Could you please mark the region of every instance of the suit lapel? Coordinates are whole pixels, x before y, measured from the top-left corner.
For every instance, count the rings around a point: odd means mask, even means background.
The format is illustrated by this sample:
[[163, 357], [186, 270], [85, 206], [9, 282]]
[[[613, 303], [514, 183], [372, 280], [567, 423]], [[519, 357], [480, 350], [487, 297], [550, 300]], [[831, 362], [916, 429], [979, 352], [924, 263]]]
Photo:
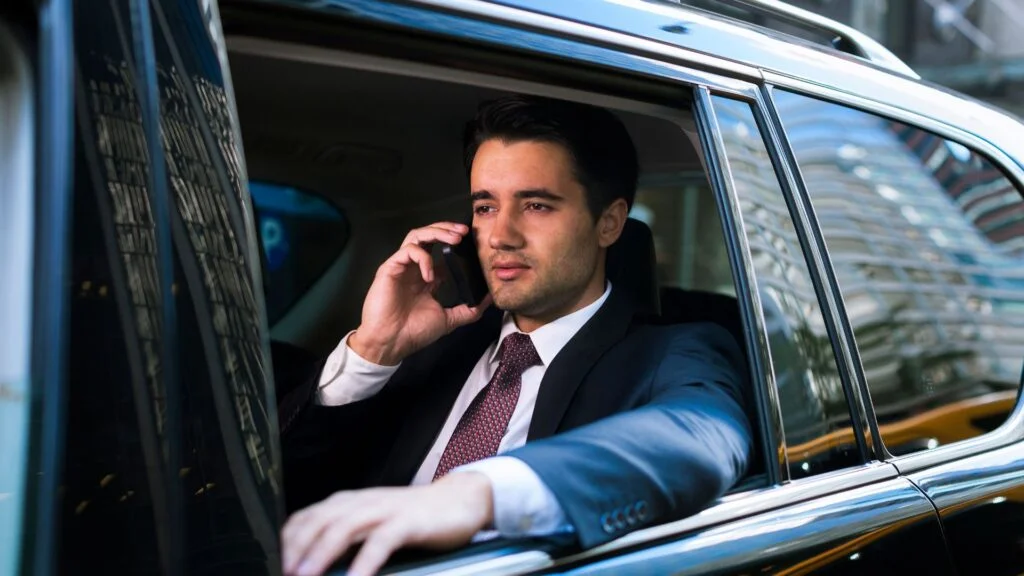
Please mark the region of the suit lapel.
[[413, 404], [407, 411], [408, 416], [389, 454], [383, 470], [379, 484], [390, 485], [407, 485], [413, 478], [448, 417], [449, 413], [472, 370], [486, 349], [499, 336], [502, 313], [492, 307], [481, 320], [462, 329], [420, 353], [428, 355], [431, 360], [423, 368], [410, 371], [406, 378], [421, 379], [425, 381], [406, 383], [419, 389], [413, 396]]
[[544, 438], [554, 434], [581, 382], [597, 361], [607, 350], [624, 337], [632, 318], [632, 309], [623, 291], [613, 289], [608, 299], [598, 312], [582, 327], [557, 355], [546, 371], [540, 386], [528, 435], [528, 441]]

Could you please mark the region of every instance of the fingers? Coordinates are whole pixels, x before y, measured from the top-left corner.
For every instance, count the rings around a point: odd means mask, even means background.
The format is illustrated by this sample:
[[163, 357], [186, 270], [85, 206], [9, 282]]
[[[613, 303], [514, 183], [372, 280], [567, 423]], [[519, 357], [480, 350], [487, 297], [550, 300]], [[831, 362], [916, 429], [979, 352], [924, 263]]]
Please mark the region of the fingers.
[[448, 222], [440, 222], [429, 226], [412, 230], [408, 234], [403, 242], [403, 245], [418, 245], [427, 244], [435, 242], [444, 242], [450, 244], [457, 244], [468, 231], [468, 226], [463, 224]]
[[[298, 513], [287, 522], [282, 533], [283, 565], [285, 574], [303, 576], [321, 574], [337, 559], [388, 516], [372, 492], [356, 493], [339, 493], [323, 502]], [[352, 494], [360, 495], [353, 499]]]
[[320, 509], [325, 505], [320, 503], [295, 514], [287, 521], [282, 531], [282, 561], [285, 574], [296, 574], [301, 560], [306, 556], [307, 552], [317, 539], [328, 523], [326, 514], [322, 514]]
[[350, 546], [362, 538], [364, 533], [350, 525], [336, 523], [320, 533], [320, 537], [313, 543], [299, 564], [295, 573], [300, 576], [315, 575], [324, 573], [336, 559], [340, 557]]
[[447, 318], [449, 333], [457, 328], [474, 322], [480, 319], [480, 318], [493, 301], [492, 295], [488, 293], [484, 298], [477, 306], [473, 307], [464, 304], [447, 309], [445, 311]]
[[419, 267], [422, 279], [425, 283], [429, 284], [434, 281], [433, 261], [429, 252], [425, 249], [415, 244], [406, 244], [387, 261], [391, 264], [390, 268], [396, 276], [401, 275], [409, 264], [415, 264]]
[[376, 574], [393, 552], [405, 544], [406, 536], [399, 523], [391, 522], [380, 525], [370, 533], [356, 557], [350, 566], [348, 573], [354, 576], [366, 576]]

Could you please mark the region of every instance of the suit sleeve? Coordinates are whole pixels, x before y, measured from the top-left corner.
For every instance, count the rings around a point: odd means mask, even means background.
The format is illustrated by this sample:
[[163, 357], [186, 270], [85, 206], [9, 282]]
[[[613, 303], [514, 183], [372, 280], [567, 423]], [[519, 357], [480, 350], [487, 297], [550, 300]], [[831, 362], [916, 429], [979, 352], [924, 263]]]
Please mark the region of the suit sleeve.
[[708, 323], [675, 327], [661, 362], [651, 379], [649, 402], [639, 407], [527, 445], [505, 455], [520, 458], [532, 468], [560, 502], [583, 547], [593, 547], [640, 528], [692, 515], [720, 497], [745, 473], [752, 444], [751, 427], [744, 410], [745, 362], [737, 343], [724, 329]]

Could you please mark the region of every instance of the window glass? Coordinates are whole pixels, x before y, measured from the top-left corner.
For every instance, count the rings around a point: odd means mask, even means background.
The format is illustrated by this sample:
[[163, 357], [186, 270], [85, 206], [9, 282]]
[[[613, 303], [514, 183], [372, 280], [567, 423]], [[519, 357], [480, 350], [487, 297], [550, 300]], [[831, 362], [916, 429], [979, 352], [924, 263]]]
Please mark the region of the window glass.
[[[258, 253], [231, 109], [218, 54], [219, 23], [200, 3], [155, 2], [144, 4], [152, 10], [160, 101], [160, 132], [166, 164], [171, 220], [157, 222], [151, 205], [150, 158], [142, 115], [135, 69], [139, 22], [124, 4], [75, 5], [76, 79], [76, 154], [70, 282], [68, 396], [64, 462], [60, 488], [59, 573], [106, 574], [160, 573], [167, 569], [168, 552], [182, 551], [172, 559], [185, 572], [271, 573], [278, 569], [279, 492], [271, 380], [265, 368], [266, 329], [253, 279]], [[168, 359], [161, 355], [161, 287], [156, 273], [159, 258], [173, 258], [178, 358]], [[173, 232], [173, 254], [157, 254], [156, 231], [162, 226]], [[176, 386], [167, 388], [164, 367], [173, 362], [179, 367]], [[180, 410], [175, 419], [166, 409], [172, 397]], [[171, 470], [168, 454], [180, 455], [180, 463]]]
[[791, 215], [752, 110], [748, 104], [721, 97], [714, 97], [714, 106], [741, 209], [767, 328], [781, 407], [791, 477], [799, 478], [856, 464], [860, 461], [848, 407], [831, 342]]
[[180, 347], [183, 461], [179, 475], [186, 511], [185, 526], [186, 572], [273, 573], [278, 567], [281, 491], [272, 379], [266, 363], [268, 338], [254, 275], [259, 266], [259, 252], [220, 27], [215, 3], [152, 1], [157, 80], [161, 97], [161, 126], [173, 212], [171, 216], [176, 253]]
[[340, 255], [347, 241], [349, 233], [348, 223], [340, 210], [319, 196], [290, 187], [260, 182], [250, 182], [249, 187], [252, 198], [265, 260], [266, 305], [269, 323], [273, 324], [298, 300]]
[[802, 172], [843, 295], [885, 445], [897, 455], [935, 447], [979, 435], [1000, 425], [1014, 405], [1024, 360], [1024, 201], [1009, 180], [981, 154], [928, 132], [872, 114], [786, 92], [775, 91], [778, 109]]

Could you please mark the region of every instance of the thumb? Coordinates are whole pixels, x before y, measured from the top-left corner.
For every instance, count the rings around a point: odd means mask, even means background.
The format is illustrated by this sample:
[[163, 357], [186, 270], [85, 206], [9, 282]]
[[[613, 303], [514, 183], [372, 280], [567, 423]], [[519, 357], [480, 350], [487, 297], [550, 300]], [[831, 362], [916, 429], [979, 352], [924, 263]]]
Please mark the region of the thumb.
[[484, 298], [477, 306], [473, 307], [464, 304], [451, 308], [445, 310], [449, 329], [449, 333], [457, 328], [471, 323], [480, 319], [487, 308], [491, 306], [493, 299], [489, 293]]

